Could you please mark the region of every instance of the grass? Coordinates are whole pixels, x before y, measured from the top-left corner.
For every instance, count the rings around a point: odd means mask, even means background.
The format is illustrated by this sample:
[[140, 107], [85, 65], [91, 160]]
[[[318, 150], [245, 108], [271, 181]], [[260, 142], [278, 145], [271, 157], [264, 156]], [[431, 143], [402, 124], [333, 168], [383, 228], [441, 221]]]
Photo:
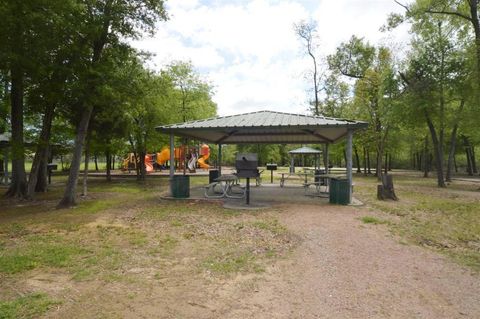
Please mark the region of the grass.
[[35, 318], [44, 314], [51, 308], [60, 302], [50, 299], [46, 294], [40, 293], [33, 293], [17, 298], [13, 300], [5, 301], [0, 301], [0, 319], [14, 319], [31, 318]]
[[208, 259], [204, 262], [203, 266], [210, 271], [216, 274], [224, 275], [228, 275], [234, 273], [243, 273], [247, 272], [260, 273], [265, 271], [264, 265], [263, 267], [258, 260], [258, 257], [253, 254], [249, 252], [237, 253], [230, 252], [228, 253], [219, 255]]
[[379, 224], [383, 224], [387, 223], [387, 221], [379, 219], [379, 218], [371, 216], [364, 216], [360, 218], [361, 221], [366, 224], [373, 224], [377, 225]]
[[375, 196], [376, 178], [356, 177], [356, 195], [369, 206], [378, 211], [385, 213], [384, 218], [380, 219], [375, 217], [365, 216], [361, 218], [362, 222], [375, 224], [382, 223], [387, 223], [393, 233], [400, 236], [408, 242], [433, 249], [451, 257], [459, 263], [480, 271], [480, 222], [478, 216], [478, 207], [480, 207], [480, 194], [478, 190], [478, 185], [465, 183], [453, 183], [446, 189], [437, 188], [434, 178], [427, 179], [411, 176], [394, 176], [394, 183], [397, 195], [401, 199], [397, 202], [376, 200]]

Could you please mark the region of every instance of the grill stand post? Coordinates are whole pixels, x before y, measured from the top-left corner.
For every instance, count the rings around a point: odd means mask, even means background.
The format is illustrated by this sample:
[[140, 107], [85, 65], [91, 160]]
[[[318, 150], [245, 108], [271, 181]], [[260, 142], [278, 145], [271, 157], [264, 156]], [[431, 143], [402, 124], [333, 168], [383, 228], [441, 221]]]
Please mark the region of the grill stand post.
[[246, 178], [246, 204], [249, 205], [250, 203], [250, 178]]

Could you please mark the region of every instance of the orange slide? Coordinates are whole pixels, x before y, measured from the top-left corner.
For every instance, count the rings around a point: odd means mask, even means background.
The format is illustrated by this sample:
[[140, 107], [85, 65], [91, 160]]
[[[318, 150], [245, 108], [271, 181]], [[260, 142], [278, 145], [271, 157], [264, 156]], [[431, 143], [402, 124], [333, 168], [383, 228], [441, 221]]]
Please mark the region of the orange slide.
[[170, 150], [169, 148], [165, 148], [159, 153], [157, 153], [156, 160], [156, 162], [160, 165], [164, 165], [169, 159], [170, 161]]
[[198, 164], [201, 168], [205, 169], [209, 169], [210, 167], [210, 165], [206, 164], [205, 161], [209, 158], [210, 154], [210, 149], [208, 145], [204, 144], [201, 146], [201, 150], [200, 152], [202, 156], [198, 160]]
[[146, 172], [148, 173], [153, 172], [153, 169], [154, 171], [153, 165], [151, 161], [151, 157], [148, 155], [146, 155], [145, 158], [145, 164]]

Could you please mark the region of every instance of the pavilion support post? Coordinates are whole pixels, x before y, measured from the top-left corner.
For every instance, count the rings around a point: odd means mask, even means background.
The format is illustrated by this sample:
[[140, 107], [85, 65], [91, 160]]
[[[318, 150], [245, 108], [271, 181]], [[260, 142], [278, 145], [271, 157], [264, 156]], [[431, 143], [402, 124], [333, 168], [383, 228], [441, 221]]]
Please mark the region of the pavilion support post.
[[222, 144], [218, 144], [218, 169], [219, 175], [222, 175], [221, 170], [222, 172]]
[[324, 146], [324, 155], [323, 153], [324, 159], [325, 173], [328, 174], [329, 174], [329, 145], [327, 142]]
[[352, 165], [352, 154], [353, 136], [353, 132], [352, 130], [348, 130], [347, 135], [347, 145], [346, 152], [347, 164], [346, 166], [348, 185], [349, 183], [349, 203], [353, 202], [352, 201], [353, 182]]
[[175, 171], [175, 157], [174, 138], [174, 134], [172, 133], [170, 133], [170, 168], [169, 172], [170, 186], [171, 193], [173, 194], [173, 188], [172, 190], [173, 184], [173, 179]]

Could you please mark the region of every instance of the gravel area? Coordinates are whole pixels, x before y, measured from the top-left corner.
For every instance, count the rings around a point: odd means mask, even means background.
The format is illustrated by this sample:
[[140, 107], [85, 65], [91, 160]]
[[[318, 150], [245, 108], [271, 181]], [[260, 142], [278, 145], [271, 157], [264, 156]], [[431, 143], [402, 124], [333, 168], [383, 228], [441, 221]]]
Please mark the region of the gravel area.
[[279, 219], [289, 229], [303, 238], [303, 242], [291, 258], [280, 263], [270, 270], [256, 292], [245, 298], [240, 299], [236, 305], [226, 305], [221, 317], [230, 318], [480, 318], [480, 276], [436, 253], [420, 247], [401, 244], [397, 238], [392, 237], [384, 225], [364, 225], [358, 218], [367, 214], [366, 208], [359, 208], [322, 205], [283, 206]]

